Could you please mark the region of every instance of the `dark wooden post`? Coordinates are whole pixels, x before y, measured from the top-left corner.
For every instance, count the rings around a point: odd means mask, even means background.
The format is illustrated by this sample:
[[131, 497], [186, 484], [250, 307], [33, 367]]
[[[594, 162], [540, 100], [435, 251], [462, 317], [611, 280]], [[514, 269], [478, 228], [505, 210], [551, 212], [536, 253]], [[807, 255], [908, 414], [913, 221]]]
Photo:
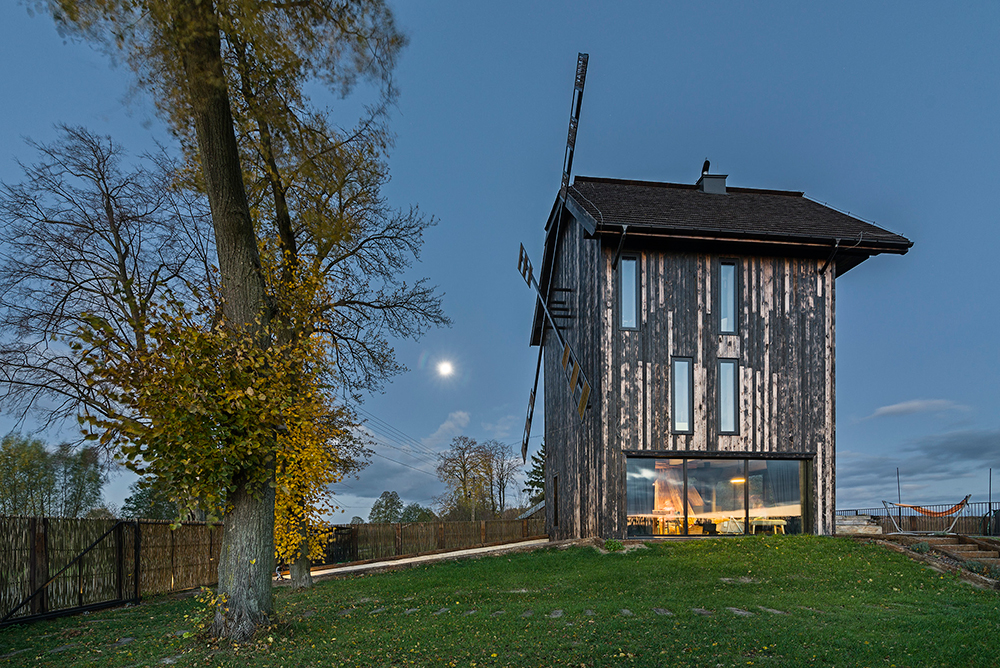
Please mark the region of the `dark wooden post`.
[[480, 544], [486, 544], [486, 521], [481, 519], [480, 524]]
[[137, 605], [140, 601], [141, 593], [140, 585], [141, 569], [141, 523], [136, 519], [134, 530], [134, 601]]
[[444, 522], [438, 522], [438, 549], [444, 550], [446, 546], [445, 543], [445, 526]]
[[[30, 518], [28, 529], [31, 536], [29, 566], [29, 588], [33, 594], [48, 581], [47, 528], [48, 523], [46, 518]], [[30, 610], [32, 614], [44, 613], [48, 611], [47, 602], [47, 590], [42, 590], [31, 599]]]
[[528, 531], [528, 520], [523, 518], [522, 523], [522, 538], [527, 538], [529, 534]]
[[398, 556], [402, 554], [402, 523], [395, 523], [395, 554]]
[[77, 577], [78, 599], [78, 604], [81, 608], [84, 604], [84, 569], [85, 553], [81, 553], [77, 561]]
[[115, 524], [114, 531], [116, 562], [116, 598], [120, 601], [124, 599], [124, 555], [123, 524], [119, 522]]
[[175, 571], [174, 567], [175, 563], [175, 542], [173, 529], [169, 530], [170, 542], [170, 563], [171, 581], [170, 590], [173, 591], [175, 587]]

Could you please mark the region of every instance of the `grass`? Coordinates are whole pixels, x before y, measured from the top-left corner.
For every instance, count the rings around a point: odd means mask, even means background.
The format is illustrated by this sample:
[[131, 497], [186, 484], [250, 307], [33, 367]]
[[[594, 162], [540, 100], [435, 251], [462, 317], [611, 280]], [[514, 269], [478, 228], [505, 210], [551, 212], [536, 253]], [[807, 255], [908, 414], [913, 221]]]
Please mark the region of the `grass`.
[[[159, 599], [139, 606], [0, 630], [0, 657], [17, 650], [29, 650], [0, 660], [6, 666], [147, 666], [169, 659], [179, 666], [340, 666], [688, 666], [995, 666], [1000, 660], [1000, 593], [976, 589], [950, 575], [943, 575], [875, 545], [813, 536], [775, 536], [660, 543], [623, 553], [602, 554], [587, 546], [437, 564], [418, 569], [320, 583], [308, 592], [277, 591], [278, 624], [247, 645], [214, 645], [202, 636], [182, 637], [197, 627], [184, 616], [197, 614], [198, 601]], [[713, 611], [711, 616], [697, 615], [691, 608]], [[668, 609], [674, 616], [657, 614], [653, 608]], [[728, 608], [752, 612], [742, 617]], [[135, 639], [117, 647], [122, 638]]]

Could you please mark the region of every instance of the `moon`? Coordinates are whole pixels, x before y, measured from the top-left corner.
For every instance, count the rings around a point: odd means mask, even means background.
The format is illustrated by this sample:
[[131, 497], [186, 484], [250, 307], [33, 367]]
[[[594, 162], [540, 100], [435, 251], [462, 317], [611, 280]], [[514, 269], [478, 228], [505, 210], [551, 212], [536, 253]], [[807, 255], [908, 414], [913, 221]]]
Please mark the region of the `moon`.
[[443, 361], [437, 364], [437, 368], [438, 374], [443, 377], [451, 376], [454, 371], [454, 368], [451, 362], [447, 361]]

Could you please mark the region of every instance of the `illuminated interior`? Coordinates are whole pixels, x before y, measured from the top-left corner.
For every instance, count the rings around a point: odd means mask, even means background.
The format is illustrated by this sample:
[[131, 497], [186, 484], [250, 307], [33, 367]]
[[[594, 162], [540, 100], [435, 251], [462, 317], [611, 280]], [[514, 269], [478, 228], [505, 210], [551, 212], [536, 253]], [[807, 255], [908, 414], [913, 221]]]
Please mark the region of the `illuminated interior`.
[[711, 459], [679, 458], [675, 459], [627, 458], [627, 516], [629, 536], [658, 535], [700, 535], [789, 534], [802, 532], [802, 509], [801, 496], [804, 462], [797, 460]]

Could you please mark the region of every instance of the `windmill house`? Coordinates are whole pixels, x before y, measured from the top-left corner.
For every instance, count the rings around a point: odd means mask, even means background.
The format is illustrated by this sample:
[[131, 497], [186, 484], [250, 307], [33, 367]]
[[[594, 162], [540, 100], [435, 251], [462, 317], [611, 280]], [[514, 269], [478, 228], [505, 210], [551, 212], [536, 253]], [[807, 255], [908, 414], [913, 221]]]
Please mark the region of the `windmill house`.
[[701, 177], [695, 185], [581, 177], [564, 186], [547, 221], [531, 344], [539, 347], [544, 377], [547, 530], [552, 539], [596, 536], [617, 538], [672, 535], [833, 532], [835, 503], [835, 278], [879, 253], [906, 254], [912, 241], [792, 192], [730, 187], [725, 175], [709, 174], [707, 161]]

